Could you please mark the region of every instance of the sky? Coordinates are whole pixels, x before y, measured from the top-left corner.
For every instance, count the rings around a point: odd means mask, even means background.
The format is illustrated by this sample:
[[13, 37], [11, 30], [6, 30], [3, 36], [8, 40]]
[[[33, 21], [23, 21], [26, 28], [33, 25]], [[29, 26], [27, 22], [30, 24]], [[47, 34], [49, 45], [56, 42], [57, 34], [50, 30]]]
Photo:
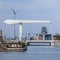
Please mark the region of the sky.
[[[52, 22], [52, 29], [54, 34], [60, 33], [60, 0], [0, 0], [0, 31], [2, 29], [4, 37], [5, 35], [9, 36], [13, 36], [13, 34], [14, 30], [13, 25], [8, 25], [2, 22], [6, 19], [14, 19], [14, 15], [11, 9], [12, 7], [16, 12], [16, 19], [27, 20], [51, 20]], [[40, 26], [43, 27], [39, 24], [23, 24], [23, 32], [25, 33], [29, 33], [27, 32], [32, 33], [37, 33], [35, 32], [40, 33], [41, 29], [40, 27], [39, 29]], [[15, 32], [16, 30], [16, 35], [18, 35], [18, 26], [20, 25], [16, 24], [15, 27], [16, 25]], [[47, 24], [48, 30], [49, 31], [50, 31], [49, 24]], [[45, 24], [44, 25], [45, 27]]]

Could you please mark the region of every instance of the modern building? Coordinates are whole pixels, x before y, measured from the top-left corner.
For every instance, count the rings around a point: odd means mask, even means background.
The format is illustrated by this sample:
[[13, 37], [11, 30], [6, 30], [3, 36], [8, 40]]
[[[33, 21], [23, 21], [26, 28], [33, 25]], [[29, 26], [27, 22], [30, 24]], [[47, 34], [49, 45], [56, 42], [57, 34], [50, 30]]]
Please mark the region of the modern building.
[[54, 40], [60, 40], [60, 34], [56, 34], [54, 35], [53, 36]]

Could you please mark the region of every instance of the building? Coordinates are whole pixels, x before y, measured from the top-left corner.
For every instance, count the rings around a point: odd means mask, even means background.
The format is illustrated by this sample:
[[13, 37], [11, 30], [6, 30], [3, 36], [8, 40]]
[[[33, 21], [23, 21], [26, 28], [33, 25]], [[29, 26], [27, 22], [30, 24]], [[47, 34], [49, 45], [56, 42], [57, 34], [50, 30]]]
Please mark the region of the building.
[[2, 30], [0, 30], [0, 42], [2, 42]]
[[54, 36], [53, 34], [53, 39], [56, 40], [60, 40], [60, 34], [55, 34]]

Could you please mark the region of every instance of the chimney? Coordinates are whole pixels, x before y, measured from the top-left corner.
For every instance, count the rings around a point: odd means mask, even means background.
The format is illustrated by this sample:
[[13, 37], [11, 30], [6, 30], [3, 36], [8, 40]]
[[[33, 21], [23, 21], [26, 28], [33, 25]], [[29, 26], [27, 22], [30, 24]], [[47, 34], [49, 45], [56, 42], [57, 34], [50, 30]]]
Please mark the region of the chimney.
[[0, 42], [2, 42], [2, 30], [0, 30]]

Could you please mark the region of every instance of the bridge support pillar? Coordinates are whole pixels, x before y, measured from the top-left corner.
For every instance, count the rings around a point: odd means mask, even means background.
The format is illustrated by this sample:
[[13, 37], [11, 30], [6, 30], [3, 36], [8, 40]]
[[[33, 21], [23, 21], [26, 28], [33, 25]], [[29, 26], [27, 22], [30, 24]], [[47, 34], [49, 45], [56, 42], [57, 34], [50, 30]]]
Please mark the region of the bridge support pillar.
[[19, 39], [21, 42], [23, 33], [22, 27], [22, 23], [19, 23]]
[[51, 46], [54, 46], [53, 40], [51, 43]]

